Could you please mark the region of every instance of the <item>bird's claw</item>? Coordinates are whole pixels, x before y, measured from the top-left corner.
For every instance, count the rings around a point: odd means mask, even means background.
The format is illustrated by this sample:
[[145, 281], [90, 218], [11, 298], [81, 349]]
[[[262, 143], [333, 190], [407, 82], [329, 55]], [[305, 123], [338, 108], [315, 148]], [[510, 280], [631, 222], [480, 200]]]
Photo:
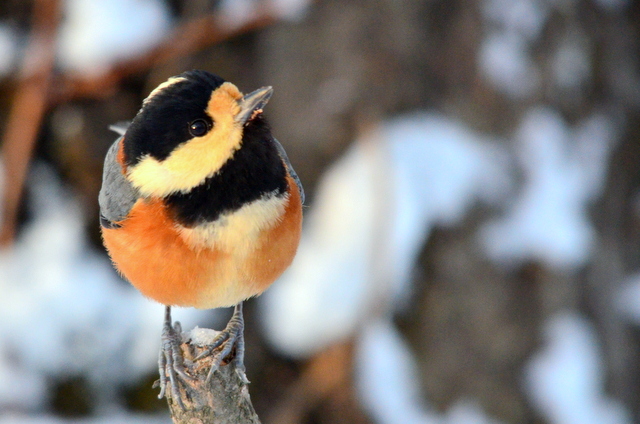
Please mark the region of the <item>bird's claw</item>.
[[[181, 336], [182, 330], [179, 322], [171, 323], [170, 307], [166, 307], [165, 320], [162, 333], [162, 343], [158, 363], [160, 378], [155, 387], [160, 386], [159, 399], [169, 395], [179, 406], [183, 410], [185, 409], [183, 401], [180, 395], [179, 385], [198, 380], [187, 373], [188, 368], [203, 358], [211, 356], [211, 367], [207, 375], [206, 382], [209, 382], [214, 372], [218, 370], [224, 361], [233, 361], [237, 375], [243, 384], [250, 384], [245, 374], [244, 357], [245, 348], [244, 335], [244, 323], [242, 309], [242, 304], [237, 304], [232, 317], [224, 330], [218, 334], [212, 343], [191, 362], [186, 360], [183, 356], [181, 348], [182, 341]], [[170, 391], [167, 393], [167, 384], [170, 384]]]
[[206, 381], [208, 383], [212, 377], [213, 373], [219, 369], [223, 362], [229, 359], [233, 362], [236, 368], [236, 372], [243, 384], [250, 384], [245, 374], [244, 355], [245, 350], [244, 333], [244, 323], [241, 303], [235, 307], [234, 313], [226, 328], [221, 333], [217, 335], [212, 344], [204, 351], [196, 357], [195, 362], [205, 357], [212, 356], [211, 368], [208, 373]]
[[179, 321], [172, 325], [170, 315], [169, 307], [167, 307], [167, 312], [165, 316], [165, 321], [162, 333], [162, 346], [160, 351], [158, 363], [160, 379], [158, 384], [160, 388], [160, 392], [157, 398], [161, 399], [167, 395], [167, 382], [170, 382], [170, 396], [180, 407], [183, 411], [185, 409], [178, 386], [179, 382], [185, 384], [189, 381], [195, 381], [196, 379], [188, 374], [185, 365], [185, 361], [180, 346], [182, 342], [181, 336], [182, 330]]

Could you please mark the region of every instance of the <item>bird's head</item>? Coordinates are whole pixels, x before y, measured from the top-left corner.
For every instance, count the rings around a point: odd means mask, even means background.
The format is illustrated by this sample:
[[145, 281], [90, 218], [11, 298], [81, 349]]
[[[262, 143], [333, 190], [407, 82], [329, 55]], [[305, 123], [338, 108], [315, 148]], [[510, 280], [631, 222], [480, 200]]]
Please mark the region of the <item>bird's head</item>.
[[[144, 101], [141, 108], [124, 135], [123, 148], [123, 159], [128, 180], [144, 195], [163, 197], [175, 193], [186, 193], [219, 171], [241, 146], [246, 125], [252, 123], [271, 97], [272, 87], [263, 87], [244, 96], [235, 85], [205, 71], [189, 71], [171, 78], [154, 89]], [[261, 124], [263, 120], [255, 120]]]

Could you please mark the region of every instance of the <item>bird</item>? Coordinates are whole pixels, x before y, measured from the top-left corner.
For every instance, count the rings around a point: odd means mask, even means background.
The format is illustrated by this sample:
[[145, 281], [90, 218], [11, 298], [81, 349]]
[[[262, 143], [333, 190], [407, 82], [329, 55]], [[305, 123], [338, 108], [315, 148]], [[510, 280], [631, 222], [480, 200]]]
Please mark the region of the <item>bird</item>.
[[[183, 407], [177, 385], [194, 379], [188, 372], [180, 349], [181, 325], [171, 321], [171, 308], [175, 306], [205, 309], [234, 307], [233, 314], [224, 330], [218, 334], [206, 355], [214, 356], [209, 377], [224, 361], [233, 360], [241, 379], [245, 384], [243, 301], [262, 293], [286, 270], [293, 260], [300, 240], [304, 189], [282, 146], [273, 135], [262, 111], [274, 92], [269, 85], [244, 95], [234, 84], [204, 70], [191, 70], [170, 78], [152, 90], [131, 122], [111, 127], [120, 135], [108, 150], [104, 162], [102, 186], [99, 193], [100, 221], [102, 240], [116, 270], [145, 296], [166, 306], [158, 364], [160, 376], [160, 397], [171, 396]], [[166, 392], [167, 380], [171, 383], [170, 392]]]

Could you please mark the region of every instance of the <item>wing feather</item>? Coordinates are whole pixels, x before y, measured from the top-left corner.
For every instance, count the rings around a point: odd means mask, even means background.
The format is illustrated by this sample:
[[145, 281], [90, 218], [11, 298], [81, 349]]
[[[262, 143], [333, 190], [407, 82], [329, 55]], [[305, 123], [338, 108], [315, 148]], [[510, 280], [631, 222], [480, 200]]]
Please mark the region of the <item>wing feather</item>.
[[297, 174], [294, 169], [289, 160], [286, 152], [284, 148], [277, 139], [273, 138], [274, 143], [282, 160], [283, 160], [287, 167], [289, 173], [296, 183], [298, 187], [300, 193], [301, 201], [304, 205], [305, 195], [303, 187], [301, 182]]
[[102, 186], [99, 194], [100, 216], [101, 225], [106, 228], [116, 228], [120, 226], [117, 223], [125, 219], [133, 206], [140, 196], [138, 192], [124, 176], [121, 165], [117, 162], [117, 155], [123, 138], [121, 135], [114, 143], [107, 152], [104, 165]]

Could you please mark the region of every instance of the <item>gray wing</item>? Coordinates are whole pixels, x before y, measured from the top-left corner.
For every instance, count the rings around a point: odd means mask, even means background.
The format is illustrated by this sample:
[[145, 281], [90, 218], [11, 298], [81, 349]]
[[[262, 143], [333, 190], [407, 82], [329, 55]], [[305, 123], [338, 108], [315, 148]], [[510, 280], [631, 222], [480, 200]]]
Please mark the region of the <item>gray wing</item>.
[[137, 190], [127, 181], [122, 172], [122, 168], [116, 159], [120, 143], [123, 138], [121, 135], [114, 143], [107, 152], [104, 165], [102, 186], [99, 194], [100, 216], [101, 225], [106, 228], [115, 228], [119, 227], [118, 222], [124, 219], [140, 196]]
[[296, 183], [298, 187], [300, 194], [301, 198], [301, 202], [304, 204], [305, 199], [305, 195], [303, 187], [301, 182], [297, 174], [291, 164], [284, 148], [277, 139], [273, 138], [274, 143], [277, 149], [280, 156], [285, 163], [287, 167], [289, 173]]

